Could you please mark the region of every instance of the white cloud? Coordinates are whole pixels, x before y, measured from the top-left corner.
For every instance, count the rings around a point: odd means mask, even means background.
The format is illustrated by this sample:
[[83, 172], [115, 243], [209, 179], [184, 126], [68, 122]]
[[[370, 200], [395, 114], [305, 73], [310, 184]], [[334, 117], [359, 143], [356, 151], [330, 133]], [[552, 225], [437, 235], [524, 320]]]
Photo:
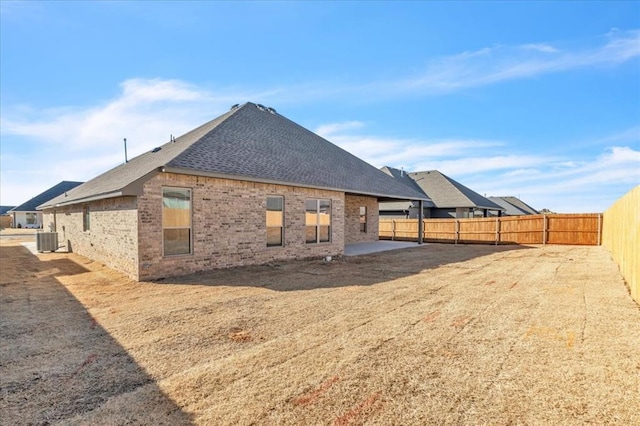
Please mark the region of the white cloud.
[[349, 121], [345, 122], [326, 124], [321, 126], [316, 129], [315, 133], [325, 138], [330, 137], [337, 132], [340, 132], [348, 130], [357, 129], [364, 127], [364, 123], [359, 121]]
[[559, 52], [559, 50], [552, 46], [548, 44], [540, 43], [535, 43], [531, 44], [527, 44], [520, 46], [521, 49], [530, 50], [534, 50], [539, 52], [548, 53], [555, 53]]
[[[175, 80], [152, 80], [132, 79], [121, 83], [122, 92], [119, 96], [101, 105], [88, 108], [75, 110], [64, 109], [38, 112], [36, 116], [29, 116], [17, 118], [2, 118], [2, 133], [25, 137], [47, 144], [63, 147], [68, 151], [80, 151], [92, 149], [94, 153], [106, 154], [122, 150], [122, 140], [126, 137], [130, 144], [132, 154], [139, 154], [154, 146], [168, 141], [171, 133], [178, 135], [228, 107], [230, 100], [223, 96], [217, 98], [209, 93]], [[202, 111], [209, 112], [206, 118]], [[200, 109], [205, 103], [207, 108]]]
[[635, 143], [640, 145], [640, 126], [637, 126], [630, 128], [614, 134], [606, 136], [602, 138], [596, 139], [596, 143], [600, 144], [623, 143]]
[[523, 176], [527, 176], [540, 175], [541, 171], [539, 169], [535, 168], [526, 168], [522, 169], [517, 169], [509, 172], [503, 173], [502, 177], [506, 177]]
[[430, 161], [417, 164], [420, 169], [436, 169], [441, 171], [446, 174], [457, 175], [459, 176], [483, 172], [483, 173], [538, 166], [548, 162], [547, 158], [541, 156], [509, 155], [496, 155], [494, 156], [483, 156], [465, 157], [453, 159], [448, 159], [440, 161]]
[[486, 140], [456, 139], [434, 139], [426, 140], [389, 138], [360, 134], [353, 134], [348, 131], [355, 129], [360, 129], [365, 125], [358, 121], [346, 122], [357, 125], [345, 125], [345, 123], [326, 124], [318, 127], [315, 132], [348, 151], [377, 167], [388, 165], [394, 165], [412, 168], [417, 164], [416, 162], [426, 158], [434, 159], [454, 156], [476, 151], [489, 147], [501, 146], [503, 142]]
[[444, 157], [452, 157], [472, 152], [476, 152], [486, 148], [503, 146], [503, 142], [498, 141], [475, 139], [407, 139], [369, 135], [363, 133], [353, 132], [353, 130], [362, 130], [366, 125], [360, 121], [349, 121], [337, 123], [329, 123], [317, 127], [314, 132], [326, 138], [337, 145], [363, 159], [376, 167], [381, 167], [387, 165], [400, 165], [411, 168], [418, 162], [427, 158], [435, 160]]
[[605, 65], [618, 64], [640, 56], [640, 30], [612, 32], [603, 37], [600, 44], [596, 47], [560, 50], [550, 45], [542, 43], [517, 46], [497, 46], [489, 48], [483, 48], [473, 52], [465, 52], [436, 60], [431, 62], [423, 74], [394, 83], [387, 88], [389, 90], [420, 91], [424, 93], [439, 94], [511, 80], [528, 78], [543, 74], [564, 71], [572, 69]]
[[640, 184], [640, 152], [628, 147], [615, 146], [606, 149], [598, 156], [581, 162], [565, 161], [553, 162], [544, 168], [537, 168], [538, 173], [516, 173], [508, 172], [495, 175], [491, 180], [489, 175], [477, 180], [480, 191], [493, 195], [520, 195], [524, 201], [539, 208], [545, 207], [560, 212], [602, 212], [611, 205], [614, 201], [636, 185]]

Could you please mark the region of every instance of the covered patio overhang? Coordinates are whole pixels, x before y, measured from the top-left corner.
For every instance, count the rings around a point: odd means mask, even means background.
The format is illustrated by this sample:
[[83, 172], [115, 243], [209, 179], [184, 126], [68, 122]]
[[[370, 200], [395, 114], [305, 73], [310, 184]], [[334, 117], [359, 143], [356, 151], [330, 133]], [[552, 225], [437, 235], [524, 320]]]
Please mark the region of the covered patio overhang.
[[418, 233], [417, 237], [418, 241], [417, 244], [423, 244], [423, 229], [424, 225], [423, 221], [424, 217], [424, 211], [425, 203], [428, 203], [427, 206], [432, 206], [433, 204], [430, 198], [412, 199], [407, 199], [409, 198], [402, 199], [386, 197], [378, 197], [378, 202], [387, 202], [410, 201], [418, 204]]

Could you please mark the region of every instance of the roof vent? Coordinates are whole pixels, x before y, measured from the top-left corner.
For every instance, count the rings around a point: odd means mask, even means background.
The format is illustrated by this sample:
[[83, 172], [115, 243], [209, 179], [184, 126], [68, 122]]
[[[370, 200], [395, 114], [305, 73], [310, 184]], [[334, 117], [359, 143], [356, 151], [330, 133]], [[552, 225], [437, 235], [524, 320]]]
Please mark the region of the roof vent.
[[275, 109], [271, 107], [267, 107], [267, 111], [271, 113], [271, 114], [275, 114], [276, 112], [276, 110]]
[[265, 106], [261, 104], [257, 104], [257, 106], [256, 104], [257, 108], [263, 111], [267, 110], [266, 109], [266, 107]]
[[234, 110], [238, 108], [239, 108], [239, 104], [235, 104], [231, 106], [230, 110]]
[[159, 147], [154, 148], [151, 152], [154, 153], [155, 153], [161, 150], [163, 148]]

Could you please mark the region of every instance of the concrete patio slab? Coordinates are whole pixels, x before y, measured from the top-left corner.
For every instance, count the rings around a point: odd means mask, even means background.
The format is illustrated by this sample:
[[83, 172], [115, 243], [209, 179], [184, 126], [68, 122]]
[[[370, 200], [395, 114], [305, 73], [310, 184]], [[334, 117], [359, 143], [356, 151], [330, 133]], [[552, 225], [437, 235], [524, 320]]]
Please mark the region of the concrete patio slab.
[[419, 246], [419, 244], [415, 242], [395, 241], [376, 241], [374, 242], [354, 243], [345, 245], [345, 256], [355, 256], [400, 249], [415, 247]]

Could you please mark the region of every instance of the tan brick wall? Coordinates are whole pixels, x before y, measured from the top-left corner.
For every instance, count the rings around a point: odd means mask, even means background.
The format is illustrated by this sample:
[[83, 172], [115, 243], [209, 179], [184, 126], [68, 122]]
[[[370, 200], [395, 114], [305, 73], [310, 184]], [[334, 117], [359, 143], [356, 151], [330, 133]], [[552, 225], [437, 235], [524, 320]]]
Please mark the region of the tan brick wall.
[[[139, 217], [140, 263], [140, 279], [150, 279], [228, 267], [266, 263], [276, 260], [294, 259], [343, 254], [344, 240], [344, 217], [345, 197], [343, 192], [328, 191], [214, 178], [161, 173], [144, 184], [144, 196], [138, 197]], [[192, 189], [192, 214], [193, 248], [192, 254], [163, 257], [162, 243], [162, 187], [177, 187]], [[304, 200], [317, 198], [327, 198], [332, 200], [332, 238], [330, 243], [305, 244], [305, 223]], [[284, 247], [266, 247], [266, 199], [267, 195], [280, 195], [284, 197]]]
[[122, 272], [134, 279], [138, 279], [138, 216], [135, 197], [122, 197], [113, 199], [101, 200], [88, 203], [90, 210], [90, 231], [83, 232], [82, 205], [78, 205], [46, 210], [43, 216], [44, 230], [48, 232], [54, 223], [60, 244], [66, 245], [70, 242], [72, 251], [97, 261]]
[[[361, 242], [369, 242], [378, 240], [378, 202], [376, 198], [372, 197], [346, 194], [345, 199], [345, 244]], [[367, 208], [367, 229], [366, 233], [360, 231], [360, 207], [363, 206]]]

